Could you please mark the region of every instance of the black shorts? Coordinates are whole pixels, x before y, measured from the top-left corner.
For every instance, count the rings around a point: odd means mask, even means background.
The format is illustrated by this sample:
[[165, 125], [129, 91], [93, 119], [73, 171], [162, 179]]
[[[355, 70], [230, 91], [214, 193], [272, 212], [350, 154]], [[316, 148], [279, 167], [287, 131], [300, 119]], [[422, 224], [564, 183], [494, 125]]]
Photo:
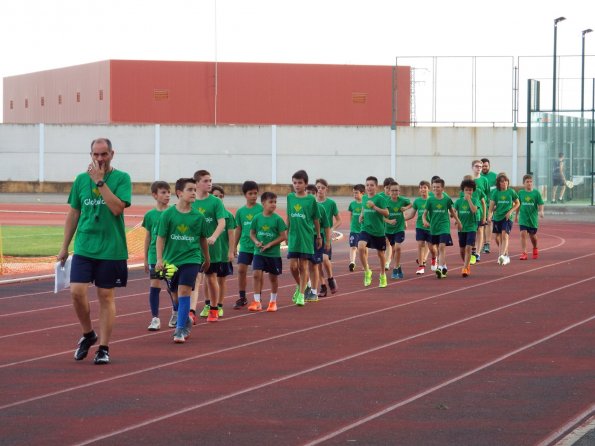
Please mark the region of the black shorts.
[[467, 246], [475, 246], [476, 238], [476, 233], [475, 231], [473, 232], [458, 232], [459, 246], [461, 248], [463, 248]]
[[271, 257], [258, 255], [254, 255], [254, 259], [253, 262], [252, 267], [253, 271], [260, 270], [273, 275], [278, 275], [282, 274], [282, 262], [281, 257]]
[[353, 247], [357, 247], [359, 239], [359, 234], [361, 233], [357, 233], [351, 232], [349, 238], [349, 246], [353, 248]]
[[369, 249], [375, 249], [378, 251], [386, 251], [386, 243], [387, 241], [386, 236], [375, 236], [371, 235], [366, 232], [362, 231], [360, 234], [359, 243], [365, 243]]
[[416, 228], [416, 241], [423, 241], [429, 243], [433, 242], [432, 241], [431, 235], [429, 230], [428, 229]]
[[214, 274], [218, 277], [226, 277], [233, 274], [233, 267], [231, 262], [214, 262], [216, 263], [211, 263], [207, 271], [204, 271], [204, 274], [209, 275]]
[[431, 243], [434, 245], [444, 244], [447, 246], [453, 246], [453, 243], [452, 238], [450, 234], [441, 234], [437, 235], [431, 235], [431, 239], [432, 239]]
[[537, 228], [534, 228], [522, 225], [519, 225], [521, 233], [523, 231], [527, 231], [529, 234], [534, 235], [537, 233]]
[[497, 234], [501, 234], [502, 232], [506, 232], [508, 235], [511, 232], [513, 224], [512, 220], [508, 220], [504, 219], [504, 220], [495, 221], [491, 222], [493, 223], [493, 233]]
[[128, 275], [127, 260], [100, 260], [74, 254], [72, 258], [70, 280], [71, 283], [94, 283], [96, 287], [101, 288], [109, 289], [117, 287], [126, 287]]
[[287, 257], [289, 259], [298, 259], [307, 260], [311, 262], [313, 261], [313, 254], [304, 253], [298, 252], [288, 252]]
[[400, 244], [404, 242], [405, 238], [405, 231], [401, 231], [396, 233], [390, 234], [386, 234], [386, 237], [390, 245], [392, 246], [396, 244]]
[[193, 291], [195, 287], [196, 279], [201, 268], [201, 264], [184, 264], [180, 266], [172, 278], [169, 284], [171, 292], [177, 292], [179, 285], [187, 286], [192, 287]]
[[552, 179], [553, 186], [565, 186], [565, 182], [563, 178], [561, 177], [554, 176]]
[[252, 264], [254, 255], [253, 253], [243, 252], [238, 252], [237, 264], [250, 265]]

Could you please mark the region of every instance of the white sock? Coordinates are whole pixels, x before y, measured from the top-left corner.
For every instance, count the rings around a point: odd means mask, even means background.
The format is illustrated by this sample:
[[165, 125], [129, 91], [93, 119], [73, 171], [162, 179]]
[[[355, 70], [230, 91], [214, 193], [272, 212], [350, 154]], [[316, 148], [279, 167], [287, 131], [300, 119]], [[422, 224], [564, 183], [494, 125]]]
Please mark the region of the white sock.
[[270, 300], [270, 302], [276, 302], [277, 298], [277, 293], [271, 293]]
[[261, 294], [259, 293], [255, 293], [254, 295], [254, 299], [256, 302], [260, 302], [261, 300]]
[[312, 281], [308, 280], [307, 285], [309, 287], [311, 287], [311, 282]]
[[313, 288], [312, 288], [311, 292], [313, 293], [311, 294], [317, 295], [318, 291], [317, 289]]

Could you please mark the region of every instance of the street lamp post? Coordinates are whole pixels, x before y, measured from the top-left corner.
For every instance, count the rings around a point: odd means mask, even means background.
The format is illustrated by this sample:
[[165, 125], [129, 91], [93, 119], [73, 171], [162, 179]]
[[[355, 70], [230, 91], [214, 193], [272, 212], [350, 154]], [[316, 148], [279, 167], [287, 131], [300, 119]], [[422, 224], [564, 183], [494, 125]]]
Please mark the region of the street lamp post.
[[557, 69], [557, 27], [559, 22], [566, 20], [566, 17], [559, 17], [554, 20], [554, 40], [553, 63], [553, 93], [552, 110], [555, 114], [556, 108], [556, 99]]
[[584, 92], [585, 70], [585, 35], [593, 31], [592, 29], [587, 29], [582, 31], [582, 41], [581, 64], [581, 118], [585, 117], [584, 116]]

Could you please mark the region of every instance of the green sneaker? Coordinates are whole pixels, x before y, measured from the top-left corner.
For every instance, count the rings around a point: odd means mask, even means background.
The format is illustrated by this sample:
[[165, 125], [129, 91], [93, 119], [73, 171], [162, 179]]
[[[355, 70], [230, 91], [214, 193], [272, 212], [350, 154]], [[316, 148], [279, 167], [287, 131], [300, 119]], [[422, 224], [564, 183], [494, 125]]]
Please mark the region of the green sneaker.
[[381, 274], [379, 277], [379, 287], [382, 288], [387, 287], [387, 279], [386, 274]]
[[210, 308], [210, 305], [205, 305], [200, 314], [200, 317], [204, 317], [204, 318], [208, 317]]
[[364, 272], [364, 286], [366, 286], [366, 287], [371, 285], [372, 277], [372, 271], [368, 269], [367, 268]]
[[224, 316], [224, 312], [223, 307], [218, 307], [218, 315], [219, 317], [223, 317]]
[[297, 296], [299, 295], [300, 291], [299, 286], [296, 286], [295, 292], [294, 293], [292, 297], [292, 302], [295, 303], [296, 303]]
[[296, 298], [295, 303], [298, 306], [304, 306], [305, 303], [304, 294], [300, 293], [299, 292]]

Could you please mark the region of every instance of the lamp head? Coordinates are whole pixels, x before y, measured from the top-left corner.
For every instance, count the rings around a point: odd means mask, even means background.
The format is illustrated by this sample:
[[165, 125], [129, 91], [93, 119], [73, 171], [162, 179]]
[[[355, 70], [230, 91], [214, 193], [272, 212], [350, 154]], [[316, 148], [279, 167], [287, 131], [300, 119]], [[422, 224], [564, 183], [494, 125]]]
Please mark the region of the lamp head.
[[589, 33], [593, 31], [592, 29], [587, 29], [582, 31], [582, 35], [584, 38], [585, 34]]
[[556, 25], [560, 22], [566, 20], [566, 18], [564, 17], [559, 17], [554, 20], [554, 24]]

